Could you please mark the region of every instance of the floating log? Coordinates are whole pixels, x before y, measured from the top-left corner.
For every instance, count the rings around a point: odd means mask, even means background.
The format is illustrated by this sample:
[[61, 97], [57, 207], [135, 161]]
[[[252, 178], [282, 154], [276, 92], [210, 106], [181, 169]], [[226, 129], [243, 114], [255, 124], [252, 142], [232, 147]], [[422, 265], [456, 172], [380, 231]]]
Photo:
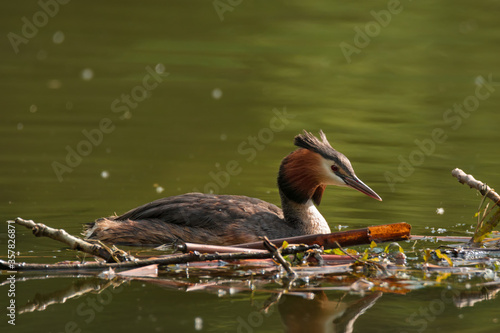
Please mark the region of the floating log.
[[[290, 244], [303, 244], [310, 245], [317, 244], [327, 249], [338, 248], [337, 242], [342, 246], [349, 246], [370, 244], [373, 241], [377, 243], [382, 242], [407, 240], [410, 239], [411, 225], [404, 222], [375, 226], [365, 228], [325, 234], [319, 234], [291, 237], [271, 240], [269, 241], [279, 247], [282, 247], [284, 240]], [[259, 249], [264, 249], [263, 242], [254, 242], [252, 243], [238, 244], [233, 246], [236, 247]]]

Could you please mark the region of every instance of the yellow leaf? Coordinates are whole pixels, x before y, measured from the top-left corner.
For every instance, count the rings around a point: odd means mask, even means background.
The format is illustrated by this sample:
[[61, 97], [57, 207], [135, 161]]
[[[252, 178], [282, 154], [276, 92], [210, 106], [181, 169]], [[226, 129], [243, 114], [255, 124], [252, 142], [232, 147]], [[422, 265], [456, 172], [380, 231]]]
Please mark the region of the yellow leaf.
[[376, 247], [377, 245], [373, 240], [370, 245], [371, 250], [372, 249]]
[[283, 241], [282, 246], [283, 249], [286, 249], [289, 245], [287, 241]]
[[436, 281], [436, 282], [440, 283], [441, 282], [444, 280], [446, 280], [450, 275], [451, 277], [451, 273], [441, 273], [437, 276]]
[[435, 251], [435, 252], [438, 258], [443, 259], [447, 261], [450, 267], [453, 267], [453, 263], [449, 257], [445, 254], [442, 254], [440, 250], [438, 249], [436, 250]]
[[427, 263], [431, 258], [431, 253], [429, 249], [426, 249], [424, 253], [424, 261]]
[[359, 254], [358, 253], [356, 250], [352, 249], [347, 249], [346, 252], [351, 255], [355, 256]]
[[340, 248], [336, 248], [334, 249], [333, 250], [333, 254], [340, 255], [345, 255], [345, 254]]
[[369, 257], [368, 249], [366, 250], [365, 250], [364, 254], [361, 259], [362, 260], [367, 260]]

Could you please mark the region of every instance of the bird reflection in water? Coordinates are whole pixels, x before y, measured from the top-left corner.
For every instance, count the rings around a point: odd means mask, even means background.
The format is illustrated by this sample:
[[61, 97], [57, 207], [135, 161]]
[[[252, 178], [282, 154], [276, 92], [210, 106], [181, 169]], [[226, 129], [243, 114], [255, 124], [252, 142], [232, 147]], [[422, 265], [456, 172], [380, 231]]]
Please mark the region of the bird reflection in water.
[[355, 301], [331, 301], [323, 291], [314, 292], [314, 298], [310, 299], [294, 296], [284, 295], [280, 301], [278, 306], [282, 321], [286, 328], [285, 332], [291, 333], [306, 332], [326, 332], [330, 333], [337, 332], [352, 332], [354, 324], [358, 317], [375, 304], [377, 300], [384, 294], [378, 290]]

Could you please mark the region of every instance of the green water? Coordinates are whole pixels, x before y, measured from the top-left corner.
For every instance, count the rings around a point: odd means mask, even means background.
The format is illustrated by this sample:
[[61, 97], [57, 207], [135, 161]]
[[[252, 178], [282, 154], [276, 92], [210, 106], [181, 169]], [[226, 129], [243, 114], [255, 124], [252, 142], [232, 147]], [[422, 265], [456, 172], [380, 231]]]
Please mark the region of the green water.
[[[317, 133], [322, 128], [334, 147], [349, 157], [358, 176], [384, 199], [381, 203], [350, 189], [329, 188], [319, 208], [334, 230], [340, 225], [352, 228], [404, 221], [413, 225], [412, 233], [432, 235], [434, 229], [445, 228], [445, 235], [467, 235], [480, 199], [473, 191], [457, 183], [450, 173], [456, 166], [493, 186], [500, 186], [498, 143], [500, 86], [498, 2], [422, 1], [303, 2], [241, 1], [208, 1], [89, 1], [60, 4], [47, 0], [42, 7], [37, 1], [3, 2], [1, 14], [0, 85], [2, 96], [0, 156], [0, 221], [21, 216], [78, 234], [86, 221], [124, 211], [158, 198], [197, 190], [253, 196], [279, 205], [275, 179], [281, 159], [293, 149], [292, 138], [304, 129]], [[17, 315], [15, 328], [2, 316], [0, 327], [27, 332], [42, 327], [49, 332], [92, 332], [116, 330], [172, 332], [206, 331], [211, 332], [283, 332], [289, 309], [281, 305], [265, 316], [257, 311], [269, 295], [262, 293], [218, 296], [210, 293], [177, 291], [135, 281], [111, 297], [109, 303], [91, 316], [84, 305], [96, 295], [87, 295], [48, 307], [45, 311]], [[399, 295], [386, 293], [353, 324], [355, 332], [434, 332], [446, 329], [456, 332], [498, 332], [498, 298], [461, 308], [443, 301], [438, 315], [425, 317], [420, 311], [436, 305], [444, 288], [434, 287]], [[16, 248], [23, 260], [45, 262], [74, 259], [74, 255], [51, 240], [34, 238], [29, 230], [16, 227]], [[40, 294], [71, 286], [73, 278], [17, 281], [16, 301], [20, 306]], [[1, 256], [7, 253], [7, 225], [0, 229]], [[229, 164], [239, 166], [229, 180], [222, 176]], [[2, 309], [9, 303], [5, 284], [0, 289]], [[314, 306], [295, 301], [314, 320]], [[330, 301], [338, 301], [344, 293], [326, 292]], [[436, 214], [436, 208], [444, 208], [444, 215]]]

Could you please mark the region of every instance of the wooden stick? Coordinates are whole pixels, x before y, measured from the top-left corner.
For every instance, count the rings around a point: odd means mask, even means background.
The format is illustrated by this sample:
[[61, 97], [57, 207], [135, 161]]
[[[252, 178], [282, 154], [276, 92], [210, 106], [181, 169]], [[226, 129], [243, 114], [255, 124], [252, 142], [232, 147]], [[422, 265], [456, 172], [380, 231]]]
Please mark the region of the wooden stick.
[[[484, 197], [487, 197], [493, 201], [495, 205], [500, 207], [500, 196], [495, 190], [491, 188], [487, 185], [476, 179], [471, 175], [466, 173], [460, 169], [456, 168], [452, 171], [452, 175], [457, 178], [460, 183], [469, 185], [470, 187], [478, 190], [483, 196], [483, 200], [484, 202]], [[500, 218], [500, 208], [489, 218], [489, 220], [483, 223], [485, 216], [488, 215], [495, 206], [493, 206], [490, 211], [484, 214], [483, 219], [479, 220], [474, 234], [470, 241], [471, 244], [481, 244], [484, 240], [485, 236], [491, 232], [495, 228], [499, 222]], [[480, 203], [482, 207], [483, 202]]]
[[482, 183], [481, 181], [477, 180], [471, 175], [465, 173], [462, 169], [456, 168], [452, 171], [452, 175], [457, 178], [460, 183], [465, 184], [469, 186], [478, 190], [483, 196], [485, 195], [493, 201], [496, 205], [500, 205], [500, 194], [496, 193], [494, 189], [490, 188], [487, 184]]
[[[260, 259], [265, 259], [272, 258], [273, 254], [269, 252], [256, 251], [258, 252], [213, 254], [201, 254], [198, 252], [192, 252], [184, 254], [176, 254], [147, 259], [116, 263], [92, 262], [81, 264], [40, 264], [20, 263], [10, 264], [6, 261], [0, 259], [0, 270], [20, 271], [39, 270], [100, 270], [110, 268], [127, 268], [140, 267], [155, 264], [163, 265], [178, 264], [182, 264], [192, 262], [220, 260]], [[283, 254], [293, 254], [305, 251], [303, 247], [290, 247], [282, 251]]]
[[293, 279], [294, 279], [298, 276], [297, 273], [292, 270], [290, 266], [290, 263], [285, 260], [282, 256], [279, 250], [275, 245], [270, 242], [268, 238], [264, 236], [263, 238], [264, 238], [263, 244], [266, 249], [271, 253], [272, 253], [274, 258], [282, 265], [287, 272], [289, 277]]
[[201, 253], [226, 253], [249, 252], [263, 252], [265, 253], [269, 251], [265, 250], [261, 250], [242, 248], [232, 246], [210, 245], [206, 244], [186, 243], [176, 244], [177, 251], [180, 251], [184, 253], [197, 251]]
[[134, 258], [123, 251], [112, 251], [98, 244], [93, 244], [71, 235], [62, 229], [55, 229], [40, 223], [36, 223], [31, 220], [25, 220], [19, 217], [12, 221], [6, 221], [9, 223], [15, 223], [26, 227], [32, 229], [33, 233], [36, 237], [48, 237], [66, 244], [72, 248], [70, 249], [81, 251], [104, 259], [108, 262], [114, 262], [136, 260]]
[[[176, 246], [178, 251], [185, 253], [197, 251], [201, 253], [233, 253], [250, 252], [254, 253], [259, 252], [267, 253], [269, 251], [264, 249], [259, 249], [245, 248], [233, 246], [211, 245], [204, 244], [188, 243], [181, 243]], [[317, 245], [291, 245], [285, 250], [288, 254], [300, 252], [304, 252], [308, 250], [317, 249], [321, 247]]]
[[[317, 244], [327, 249], [337, 248], [336, 241], [342, 246], [348, 246], [369, 244], [373, 241], [377, 242], [398, 241], [410, 239], [411, 225], [405, 222], [375, 226], [365, 228], [327, 234], [318, 234], [293, 237], [271, 240], [270, 242], [280, 248], [285, 240], [290, 244], [306, 244], [308, 245]], [[264, 249], [263, 242], [254, 242], [252, 243], [238, 244], [233, 246], [238, 247], [257, 249]]]

